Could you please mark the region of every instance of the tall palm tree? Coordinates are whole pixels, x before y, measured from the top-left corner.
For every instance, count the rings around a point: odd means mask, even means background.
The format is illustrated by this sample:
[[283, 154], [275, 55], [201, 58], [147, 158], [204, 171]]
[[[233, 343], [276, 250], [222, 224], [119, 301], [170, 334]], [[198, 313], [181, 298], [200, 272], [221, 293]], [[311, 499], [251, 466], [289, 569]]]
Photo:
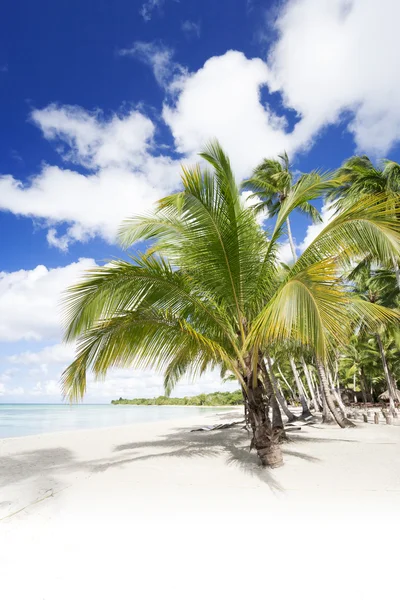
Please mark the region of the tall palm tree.
[[306, 182], [292, 190], [280, 207], [272, 233], [268, 238], [257, 222], [253, 209], [242, 199], [227, 157], [218, 144], [214, 142], [201, 155], [211, 168], [202, 170], [199, 166], [183, 170], [182, 191], [159, 201], [153, 214], [128, 220], [122, 227], [120, 239], [126, 248], [139, 240], [146, 240], [150, 246], [148, 252], [125, 261], [119, 260], [89, 271], [80, 282], [69, 289], [64, 302], [66, 341], [77, 340], [77, 357], [63, 374], [64, 393], [73, 401], [85, 393], [87, 373], [91, 369], [97, 377], [103, 377], [111, 367], [150, 367], [164, 372], [164, 384], [168, 393], [183, 375], [199, 375], [211, 368], [220, 368], [223, 375], [230, 373], [235, 376], [242, 391], [247, 416], [252, 432], [252, 442], [263, 465], [278, 466], [283, 462], [280, 445], [281, 427], [269, 418], [269, 409], [274, 400], [265, 383], [265, 352], [270, 345], [291, 342], [313, 348], [321, 363], [327, 362], [332, 340], [341, 344], [348, 336], [353, 311], [362, 315], [371, 327], [382, 321], [392, 322], [398, 318], [391, 310], [351, 297], [340, 281], [339, 266], [358, 256], [363, 256], [373, 248], [378, 258], [400, 250], [400, 226], [390, 213], [382, 212], [379, 198], [374, 197], [343, 212], [324, 229], [283, 278], [278, 272], [277, 248], [287, 217], [300, 204], [306, 190]]
[[[255, 211], [262, 211], [266, 208], [270, 216], [274, 216], [278, 214], [282, 204], [291, 192], [296, 183], [287, 153], [285, 151], [282, 155], [278, 155], [278, 159], [264, 159], [255, 169], [251, 177], [244, 182], [243, 186], [252, 190], [254, 195], [260, 198], [261, 202], [255, 206]], [[310, 217], [315, 224], [322, 221], [321, 217], [317, 209], [311, 204], [311, 200], [317, 198], [325, 188], [326, 182], [327, 177], [321, 177], [319, 173], [315, 171], [311, 173], [300, 177], [299, 182], [303, 183], [305, 177], [307, 181], [307, 186], [302, 186], [303, 192], [302, 202], [298, 203], [297, 209]], [[287, 215], [286, 222], [287, 234], [294, 262], [298, 259], [291, 229], [290, 219]]]

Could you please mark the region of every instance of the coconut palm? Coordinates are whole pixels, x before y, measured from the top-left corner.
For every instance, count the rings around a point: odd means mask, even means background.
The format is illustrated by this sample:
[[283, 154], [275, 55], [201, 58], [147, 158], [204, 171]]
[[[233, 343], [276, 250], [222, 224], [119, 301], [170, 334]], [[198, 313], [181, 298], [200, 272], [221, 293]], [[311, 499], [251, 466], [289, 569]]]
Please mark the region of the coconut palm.
[[[342, 210], [361, 198], [373, 194], [380, 194], [385, 195], [389, 204], [398, 208], [400, 205], [400, 164], [389, 159], [385, 159], [376, 167], [366, 155], [361, 156], [354, 156], [344, 162], [340, 168], [335, 172], [335, 178], [332, 182], [332, 188], [327, 196], [328, 201], [332, 202], [337, 210]], [[395, 270], [397, 285], [400, 289], [400, 271], [397, 260], [392, 256], [392, 263]]]
[[[276, 159], [265, 159], [258, 165], [249, 179], [244, 182], [243, 187], [248, 188], [253, 191], [253, 196], [260, 198], [261, 202], [255, 205], [255, 211], [262, 211], [267, 209], [270, 216], [274, 216], [278, 214], [282, 204], [297, 184], [302, 188], [303, 197], [296, 207], [299, 211], [309, 216], [314, 223], [322, 222], [321, 217], [317, 209], [311, 204], [311, 200], [317, 198], [328, 187], [327, 176], [323, 177], [316, 171], [302, 175], [296, 183], [287, 153], [285, 152]], [[294, 261], [298, 260], [291, 229], [289, 215], [286, 219], [286, 226], [289, 243]]]
[[292, 189], [280, 206], [273, 230], [268, 238], [257, 222], [254, 210], [242, 199], [227, 157], [218, 144], [214, 142], [201, 155], [212, 169], [183, 168], [182, 191], [159, 201], [153, 214], [146, 217], [135, 217], [123, 223], [120, 238], [125, 248], [142, 239], [147, 242], [150, 250], [124, 261], [118, 260], [89, 271], [80, 282], [69, 289], [64, 302], [65, 340], [77, 340], [77, 357], [63, 374], [64, 392], [73, 401], [85, 393], [88, 370], [92, 370], [96, 377], [103, 377], [111, 367], [152, 368], [163, 372], [167, 393], [185, 375], [198, 376], [208, 369], [219, 368], [223, 377], [233, 373], [242, 391], [247, 416], [252, 432], [252, 442], [263, 465], [278, 466], [283, 462], [279, 442], [282, 428], [269, 417], [269, 407], [276, 404], [266, 383], [265, 364], [266, 349], [271, 345], [290, 342], [313, 349], [321, 364], [327, 363], [331, 342], [342, 343], [347, 338], [354, 313], [362, 316], [371, 328], [380, 321], [393, 322], [398, 316], [391, 310], [351, 295], [341, 283], [339, 269], [355, 257], [364, 256], [372, 250], [379, 260], [400, 251], [400, 225], [377, 196], [356, 204], [336, 217], [316, 238], [294, 265], [281, 276], [276, 254], [287, 216], [300, 205], [306, 191], [306, 181]]
[[381, 166], [375, 166], [367, 156], [354, 156], [344, 162], [340, 168], [335, 172], [335, 185], [328, 195], [328, 200], [334, 201], [337, 208], [341, 209], [356, 201], [362, 196], [373, 194], [385, 194], [392, 200], [398, 203], [400, 198], [400, 166], [397, 162], [386, 159], [382, 161]]

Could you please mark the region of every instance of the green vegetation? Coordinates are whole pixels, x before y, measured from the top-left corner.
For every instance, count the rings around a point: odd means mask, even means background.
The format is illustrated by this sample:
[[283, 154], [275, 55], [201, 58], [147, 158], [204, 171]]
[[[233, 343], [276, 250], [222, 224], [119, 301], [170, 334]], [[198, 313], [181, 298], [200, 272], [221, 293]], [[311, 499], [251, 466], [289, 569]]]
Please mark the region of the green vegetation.
[[239, 390], [234, 392], [216, 392], [208, 394], [201, 394], [194, 396], [188, 396], [181, 398], [175, 398], [164, 396], [160, 396], [156, 398], [149, 398], [125, 399], [113, 400], [111, 404], [152, 405], [162, 405], [197, 406], [224, 406], [239, 405], [243, 404], [243, 399], [242, 394]]
[[[380, 364], [381, 383], [386, 383], [392, 411], [396, 400], [398, 368], [393, 368], [398, 345], [399, 310], [400, 208], [399, 169], [394, 162], [370, 173], [368, 163], [361, 165], [353, 159], [331, 176], [315, 171], [294, 178], [287, 156], [261, 162], [244, 186], [261, 199], [255, 206], [245, 200], [231, 170], [229, 159], [215, 142], [200, 155], [208, 168], [197, 166], [182, 169], [182, 191], [160, 200], [148, 217], [134, 217], [123, 223], [119, 242], [126, 249], [142, 239], [149, 250], [89, 271], [81, 282], [69, 289], [64, 302], [66, 341], [77, 341], [77, 357], [62, 375], [65, 394], [73, 401], [85, 394], [88, 370], [101, 379], [111, 367], [150, 368], [163, 372], [167, 397], [183, 376], [198, 376], [211, 369], [219, 369], [222, 378], [235, 378], [240, 387], [252, 442], [262, 465], [279, 466], [282, 462], [281, 441], [285, 438], [281, 410], [290, 419], [294, 419], [288, 403], [300, 401], [304, 418], [310, 417], [310, 410], [322, 412], [324, 422], [333, 419], [341, 427], [354, 426], [347, 417], [340, 393], [351, 376], [354, 386], [372, 387], [363, 356]], [[319, 219], [313, 200], [327, 197], [332, 205], [332, 216], [298, 257], [290, 231], [290, 215], [299, 209], [315, 221]], [[287, 266], [279, 259], [279, 247], [289, 239], [294, 259]], [[269, 233], [259, 225], [257, 214], [268, 207]], [[373, 338], [377, 346], [369, 354], [364, 346]], [[380, 180], [380, 185], [370, 185], [371, 177]]]

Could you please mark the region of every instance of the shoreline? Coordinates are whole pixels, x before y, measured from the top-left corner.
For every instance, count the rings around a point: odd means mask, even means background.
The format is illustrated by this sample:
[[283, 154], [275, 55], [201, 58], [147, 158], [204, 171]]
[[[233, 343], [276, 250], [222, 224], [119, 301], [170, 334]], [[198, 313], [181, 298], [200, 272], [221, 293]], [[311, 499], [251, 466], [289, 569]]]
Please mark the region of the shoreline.
[[[133, 428], [146, 425], [167, 424], [173, 422], [179, 422], [188, 420], [188, 418], [192, 419], [192, 416], [185, 416], [179, 417], [174, 416], [169, 419], [163, 419], [151, 421], [139, 421], [127, 424], [113, 425], [99, 427], [95, 427], [72, 429], [45, 432], [37, 434], [31, 434], [18, 436], [4, 437], [0, 437], [0, 451], [2, 448], [3, 442], [29, 439], [34, 440], [35, 438], [40, 439], [46, 436], [59, 436], [81, 434], [98, 431], [100, 432], [116, 430], [126, 428]], [[205, 416], [218, 416], [218, 413], [211, 412], [210, 415], [204, 415]], [[214, 407], [196, 407], [191, 408], [202, 408], [213, 409]], [[203, 415], [197, 415], [201, 419]], [[215, 407], [218, 410], [222, 407]], [[183, 409], [187, 407], [179, 407]]]

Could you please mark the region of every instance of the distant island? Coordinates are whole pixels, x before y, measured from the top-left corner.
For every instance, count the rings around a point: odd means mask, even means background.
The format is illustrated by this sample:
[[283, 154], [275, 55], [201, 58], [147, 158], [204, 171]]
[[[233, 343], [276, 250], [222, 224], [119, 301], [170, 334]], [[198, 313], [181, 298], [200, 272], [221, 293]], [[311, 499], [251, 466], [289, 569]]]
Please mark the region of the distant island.
[[242, 391], [238, 390], [233, 392], [216, 392], [208, 394], [201, 394], [194, 396], [188, 396], [181, 398], [176, 398], [161, 396], [154, 398], [146, 398], [126, 399], [120, 398], [117, 400], [112, 400], [111, 403], [116, 405], [120, 404], [125, 405], [171, 405], [194, 406], [220, 406], [239, 405], [243, 403]]

